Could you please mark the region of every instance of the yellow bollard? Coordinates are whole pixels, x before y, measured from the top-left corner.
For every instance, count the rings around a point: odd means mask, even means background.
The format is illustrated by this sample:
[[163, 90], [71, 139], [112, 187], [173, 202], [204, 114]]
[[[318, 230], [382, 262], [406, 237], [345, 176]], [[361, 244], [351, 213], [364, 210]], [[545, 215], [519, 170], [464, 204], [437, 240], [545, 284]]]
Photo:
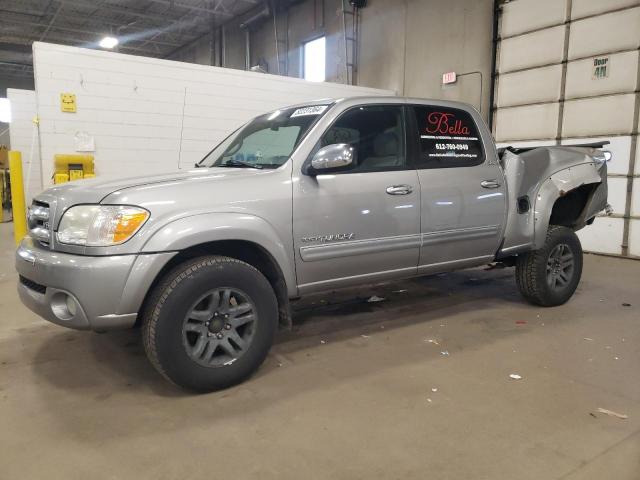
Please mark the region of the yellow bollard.
[[9, 151], [9, 162], [11, 194], [14, 228], [14, 237], [17, 246], [27, 232], [27, 222], [25, 202], [23, 177], [22, 172], [22, 160], [20, 151]]

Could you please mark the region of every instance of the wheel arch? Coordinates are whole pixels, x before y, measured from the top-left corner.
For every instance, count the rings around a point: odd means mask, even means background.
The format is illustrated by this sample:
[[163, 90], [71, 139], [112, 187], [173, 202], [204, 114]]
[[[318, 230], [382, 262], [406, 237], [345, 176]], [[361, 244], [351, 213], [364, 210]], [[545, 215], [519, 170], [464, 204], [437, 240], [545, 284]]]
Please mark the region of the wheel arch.
[[289, 298], [297, 296], [295, 272], [291, 258], [292, 246], [278, 236], [277, 231], [268, 221], [254, 215], [235, 213], [221, 213], [200, 214], [184, 217], [171, 221], [155, 231], [145, 244], [142, 251], [147, 253], [158, 252], [178, 252], [160, 270], [145, 293], [140, 310], [142, 312], [150, 294], [163, 276], [175, 266], [188, 259], [205, 255], [220, 255], [232, 257], [245, 262], [257, 268], [270, 282], [276, 294], [278, 301], [281, 322], [290, 325]]
[[606, 190], [606, 184], [591, 164], [584, 164], [565, 169], [550, 176], [541, 186], [538, 191], [535, 202], [535, 210], [534, 249], [539, 249], [544, 245], [549, 225], [559, 225], [569, 227], [575, 231], [585, 226], [590, 214], [590, 207], [595, 194], [601, 185], [604, 185]]
[[[169, 272], [180, 264], [197, 257], [209, 255], [217, 255], [230, 257], [244, 262], [254, 267], [264, 275], [272, 286], [278, 302], [279, 318], [281, 325], [291, 327], [291, 315], [286, 277], [274, 257], [262, 246], [252, 241], [233, 239], [235, 240], [218, 240], [200, 243], [181, 250], [167, 262], [155, 277], [148, 289], [142, 302], [140, 312], [144, 311], [154, 289]], [[139, 313], [138, 318], [138, 323], [143, 316]]]

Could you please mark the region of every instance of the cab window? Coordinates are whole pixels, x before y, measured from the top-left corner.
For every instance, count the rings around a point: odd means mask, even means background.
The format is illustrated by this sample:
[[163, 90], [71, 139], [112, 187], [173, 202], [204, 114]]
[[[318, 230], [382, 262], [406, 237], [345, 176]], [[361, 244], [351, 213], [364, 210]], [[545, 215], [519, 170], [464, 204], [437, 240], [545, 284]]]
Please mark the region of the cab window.
[[341, 173], [370, 172], [394, 170], [402, 170], [407, 168], [404, 114], [402, 106], [374, 106], [355, 107], [342, 114], [323, 136], [320, 143], [320, 147], [334, 144], [345, 143], [355, 147], [357, 153], [355, 162], [350, 169], [341, 171]]
[[472, 117], [468, 112], [459, 109], [436, 106], [414, 106], [413, 109], [415, 117], [420, 148], [416, 163], [417, 169], [428, 169], [477, 166], [484, 162], [484, 150], [478, 129]]

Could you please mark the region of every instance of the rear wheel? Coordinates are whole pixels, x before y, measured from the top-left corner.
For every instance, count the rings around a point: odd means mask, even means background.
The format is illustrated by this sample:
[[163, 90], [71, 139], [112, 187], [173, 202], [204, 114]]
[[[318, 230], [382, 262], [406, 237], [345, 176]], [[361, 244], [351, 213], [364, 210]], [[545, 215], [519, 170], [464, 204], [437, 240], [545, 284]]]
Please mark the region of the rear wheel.
[[178, 385], [198, 391], [211, 391], [227, 387], [240, 382], [253, 373], [265, 359], [277, 330], [278, 314], [276, 297], [270, 284], [258, 270], [246, 263], [228, 257], [208, 256], [188, 261], [178, 266], [168, 274], [153, 292], [144, 316], [143, 339], [147, 356], [159, 372]]
[[516, 281], [521, 294], [531, 303], [542, 306], [557, 306], [565, 303], [571, 298], [577, 287], [581, 277], [583, 261], [583, 254], [580, 242], [577, 236], [571, 229], [560, 226], [551, 226], [548, 231], [545, 243], [541, 249], [519, 256], [516, 265]]

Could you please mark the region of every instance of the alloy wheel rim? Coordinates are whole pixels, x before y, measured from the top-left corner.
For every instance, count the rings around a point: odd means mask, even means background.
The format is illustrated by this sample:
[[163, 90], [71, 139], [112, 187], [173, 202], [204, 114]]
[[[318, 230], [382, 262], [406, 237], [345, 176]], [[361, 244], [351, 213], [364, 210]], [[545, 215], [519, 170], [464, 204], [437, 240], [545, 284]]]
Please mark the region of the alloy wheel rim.
[[208, 367], [214, 367], [232, 364], [246, 352], [253, 340], [257, 315], [255, 305], [247, 294], [237, 289], [225, 287], [211, 290], [200, 297], [191, 307], [188, 311], [183, 322], [182, 333], [183, 344], [189, 357], [201, 365]]
[[575, 266], [575, 262], [574, 255], [570, 247], [566, 244], [559, 244], [554, 247], [549, 256], [547, 261], [546, 272], [547, 282], [550, 288], [557, 291], [566, 288], [572, 280]]

